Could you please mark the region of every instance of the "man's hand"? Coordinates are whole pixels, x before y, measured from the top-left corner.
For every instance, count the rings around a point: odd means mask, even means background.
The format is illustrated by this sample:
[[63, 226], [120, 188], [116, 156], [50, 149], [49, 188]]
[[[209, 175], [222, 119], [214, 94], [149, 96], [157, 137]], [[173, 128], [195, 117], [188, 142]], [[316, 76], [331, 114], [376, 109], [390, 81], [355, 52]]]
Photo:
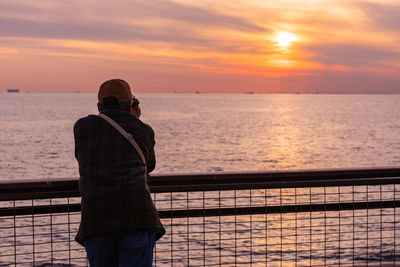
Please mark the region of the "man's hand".
[[135, 105], [131, 108], [131, 112], [130, 113], [138, 118], [141, 116], [141, 110], [139, 106], [140, 105]]

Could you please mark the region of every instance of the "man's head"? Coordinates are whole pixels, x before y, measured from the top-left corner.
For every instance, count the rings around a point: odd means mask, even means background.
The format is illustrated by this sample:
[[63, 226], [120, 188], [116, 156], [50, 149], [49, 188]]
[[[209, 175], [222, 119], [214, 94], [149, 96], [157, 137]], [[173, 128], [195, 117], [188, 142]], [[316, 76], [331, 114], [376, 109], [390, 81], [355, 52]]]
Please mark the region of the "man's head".
[[105, 109], [121, 109], [129, 112], [133, 115], [139, 118], [141, 114], [141, 111], [139, 106], [139, 102], [132, 94], [131, 89], [128, 83], [121, 79], [112, 79], [105, 82], [100, 86], [98, 94], [98, 108], [100, 112]]
[[112, 79], [105, 82], [100, 86], [98, 94], [98, 98], [99, 104], [106, 106], [108, 105], [112, 105], [121, 104], [132, 100], [132, 94], [131, 89], [129, 85], [126, 81], [119, 79]]

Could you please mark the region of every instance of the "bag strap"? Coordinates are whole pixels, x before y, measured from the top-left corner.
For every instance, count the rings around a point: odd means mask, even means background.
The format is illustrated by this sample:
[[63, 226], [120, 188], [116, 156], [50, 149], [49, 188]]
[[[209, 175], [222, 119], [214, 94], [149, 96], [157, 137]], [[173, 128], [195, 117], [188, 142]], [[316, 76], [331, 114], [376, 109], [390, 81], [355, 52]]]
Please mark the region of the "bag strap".
[[137, 152], [142, 160], [146, 169], [146, 174], [147, 172], [147, 163], [144, 155], [140, 147], [134, 139], [132, 135], [127, 132], [117, 123], [109, 117], [103, 113], [99, 113], [98, 116], [102, 118], [108, 122], [110, 124], [124, 136], [124, 138], [128, 140]]

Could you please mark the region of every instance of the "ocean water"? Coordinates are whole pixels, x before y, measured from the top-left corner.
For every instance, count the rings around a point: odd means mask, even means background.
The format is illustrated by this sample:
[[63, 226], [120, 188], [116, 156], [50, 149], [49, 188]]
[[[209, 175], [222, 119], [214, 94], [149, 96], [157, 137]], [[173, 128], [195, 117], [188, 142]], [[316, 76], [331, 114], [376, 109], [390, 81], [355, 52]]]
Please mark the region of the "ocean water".
[[[157, 173], [285, 170], [400, 166], [400, 95], [258, 95], [178, 94], [139, 94], [142, 108], [142, 120], [150, 124], [156, 133]], [[353, 266], [355, 262], [393, 262], [396, 256], [392, 249], [398, 242], [392, 235], [399, 213], [398, 209], [372, 210], [340, 211], [286, 214], [221, 217], [225, 229], [232, 229], [221, 234], [223, 250], [206, 242], [205, 236], [201, 236], [203, 219], [191, 219], [193, 263], [202, 265], [201, 259], [196, 263], [200, 249], [207, 247], [207, 255], [217, 256], [223, 253], [236, 255], [231, 243], [233, 233], [241, 236], [238, 245], [240, 253], [245, 254], [250, 243], [253, 247], [253, 259], [260, 259], [260, 266], [264, 266], [266, 244], [270, 266], [280, 266], [283, 260], [287, 265], [310, 266], [311, 259], [314, 264], [334, 266]], [[77, 118], [96, 113], [96, 93], [0, 93], [0, 180], [64, 178], [78, 178], [78, 169], [74, 154], [73, 126]], [[358, 201], [381, 194], [384, 199], [399, 199], [397, 187], [390, 185], [381, 187], [365, 187], [313, 189], [313, 201], [320, 199], [351, 201], [351, 196]], [[311, 201], [307, 196], [312, 192], [306, 189], [253, 190], [253, 204], [263, 205], [267, 198], [269, 205], [301, 203]], [[19, 217], [17, 223], [24, 226], [18, 240], [21, 259], [29, 263], [32, 259], [30, 244], [32, 217]], [[187, 194], [176, 193], [157, 196], [156, 208], [163, 209], [173, 201], [175, 208], [186, 208]], [[9, 235], [7, 228], [3, 228], [0, 236], [6, 236], [1, 253], [8, 256], [0, 257], [0, 265], [11, 265], [14, 245], [13, 235]], [[48, 245], [53, 235], [46, 232], [47, 217], [39, 216], [34, 219], [35, 225], [39, 225], [40, 250]], [[173, 236], [175, 242], [185, 240], [186, 227], [184, 222], [175, 221], [174, 229], [169, 227], [173, 220], [163, 219], [164, 224]], [[169, 259], [169, 237], [164, 237], [159, 244], [159, 259]], [[220, 220], [207, 217], [207, 230], [215, 237]], [[247, 205], [248, 191], [236, 191], [234, 203]], [[206, 206], [219, 205], [217, 192], [208, 192]], [[189, 206], [201, 208], [203, 203], [199, 198], [203, 192], [192, 192], [194, 201]], [[54, 234], [54, 240], [67, 245], [71, 235]], [[84, 250], [73, 242], [74, 258], [84, 257]], [[38, 253], [35, 260], [47, 263], [52, 256]], [[74, 214], [71, 231], [75, 233], [80, 214]], [[62, 215], [53, 219], [62, 225], [71, 218]], [[0, 218], [1, 225], [12, 225], [13, 217]], [[383, 237], [378, 247], [364, 245]], [[233, 201], [233, 195], [228, 191], [223, 201]], [[235, 261], [244, 262], [241, 266], [246, 266], [247, 258], [238, 257]]]
[[[154, 173], [255, 171], [375, 167], [400, 166], [400, 95], [329, 95], [269, 94], [265, 95], [215, 94], [139, 94], [142, 110], [142, 120], [152, 126], [156, 135], [156, 146], [157, 166]], [[78, 178], [77, 164], [74, 155], [73, 125], [78, 118], [97, 113], [95, 93], [0, 93], [0, 180], [23, 179]]]

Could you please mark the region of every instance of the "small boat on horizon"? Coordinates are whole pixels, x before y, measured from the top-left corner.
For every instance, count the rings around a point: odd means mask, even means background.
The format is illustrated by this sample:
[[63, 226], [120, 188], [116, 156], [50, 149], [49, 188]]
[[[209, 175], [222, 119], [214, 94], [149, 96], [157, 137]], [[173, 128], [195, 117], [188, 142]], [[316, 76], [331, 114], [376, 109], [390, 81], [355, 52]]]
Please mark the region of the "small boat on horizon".
[[7, 92], [10, 93], [18, 93], [21, 91], [18, 89], [7, 89]]

